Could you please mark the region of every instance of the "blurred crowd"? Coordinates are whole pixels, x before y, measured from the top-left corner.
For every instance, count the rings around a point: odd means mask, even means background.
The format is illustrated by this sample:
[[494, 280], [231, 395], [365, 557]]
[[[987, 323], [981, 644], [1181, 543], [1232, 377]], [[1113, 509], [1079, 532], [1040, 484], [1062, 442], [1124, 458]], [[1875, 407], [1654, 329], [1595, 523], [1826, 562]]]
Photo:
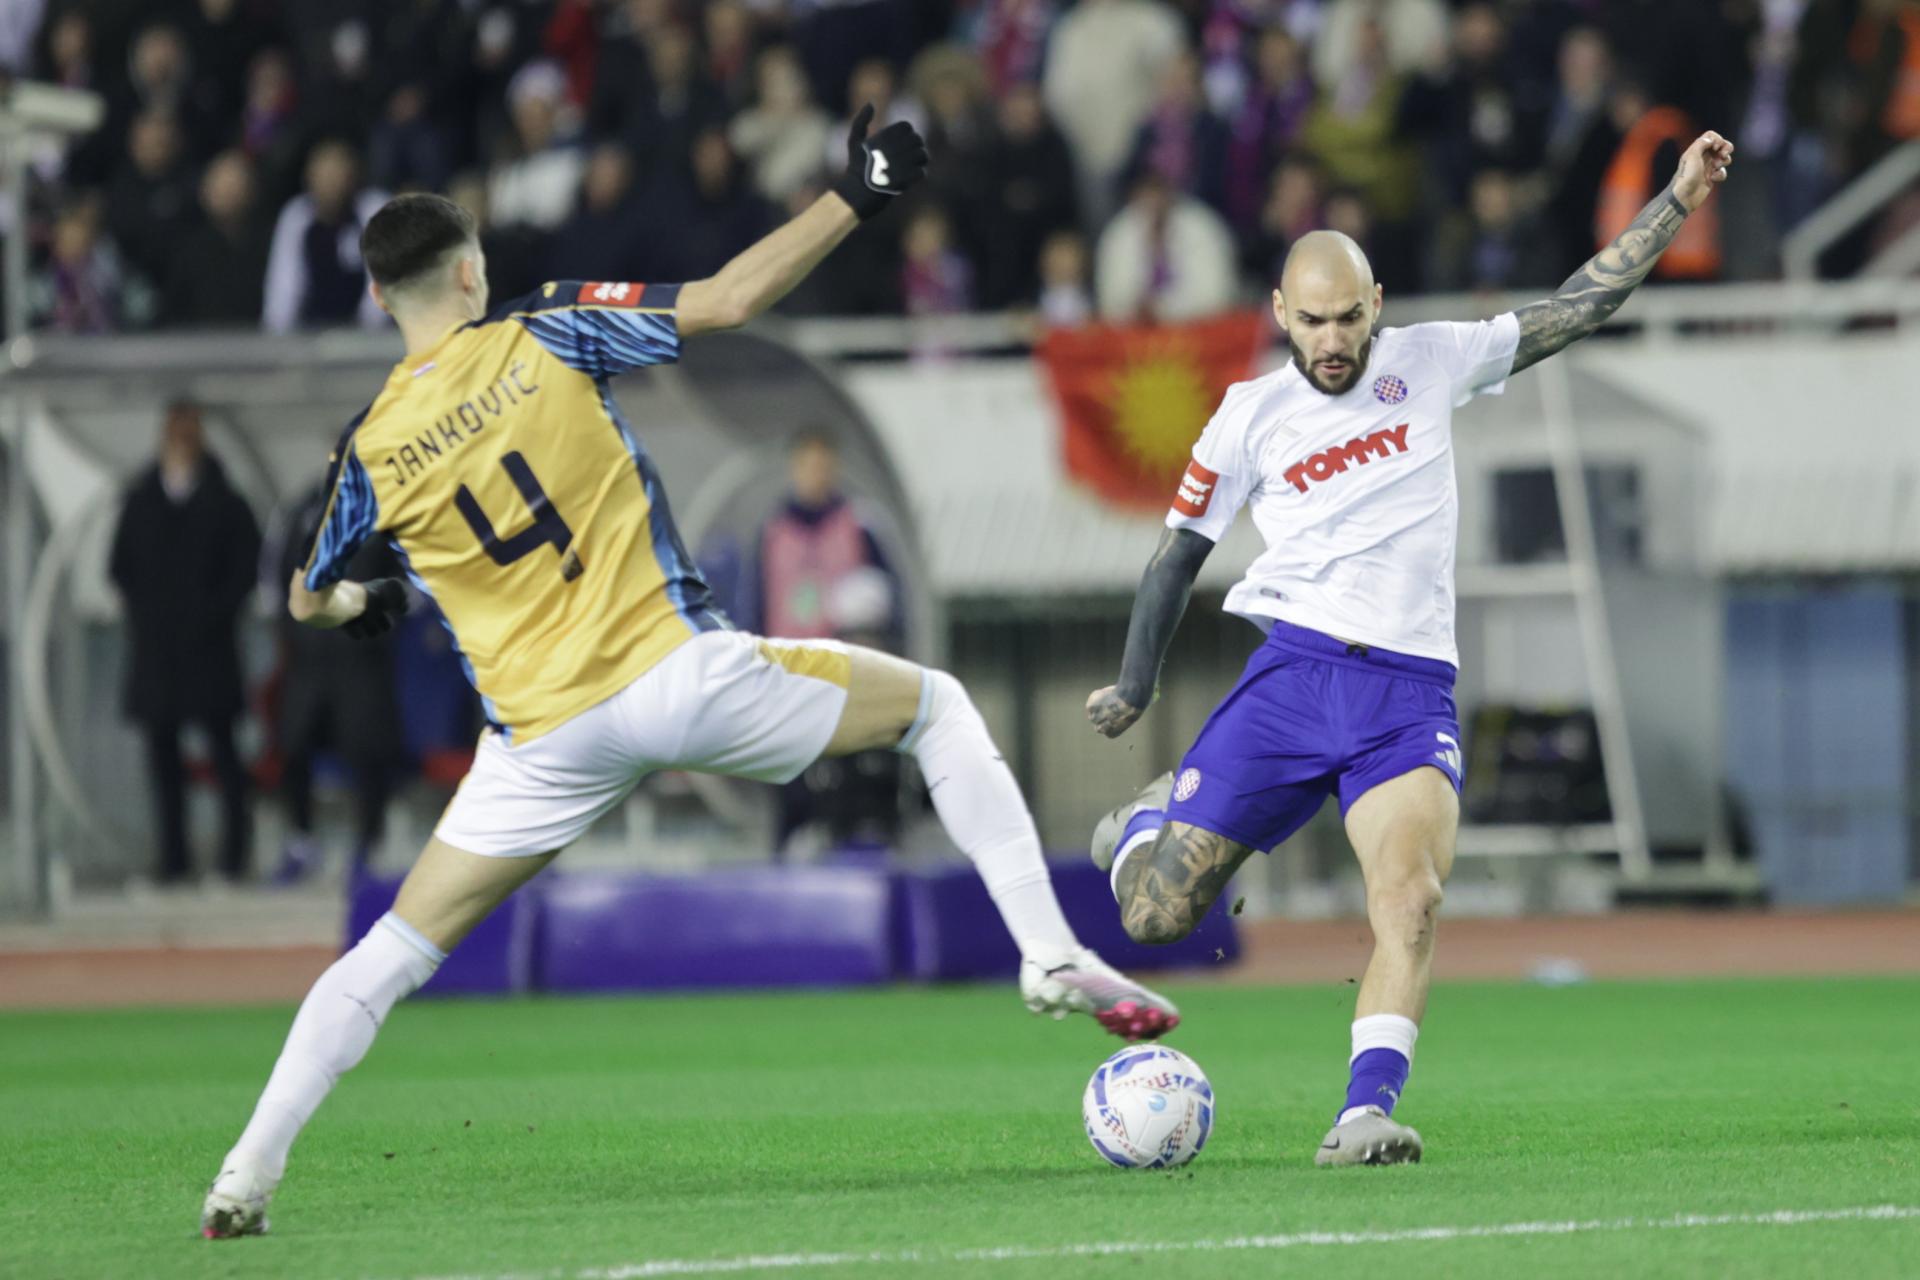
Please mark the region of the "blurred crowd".
[[[259, 794], [273, 792], [281, 810], [279, 856], [263, 876], [283, 886], [306, 879], [330, 861], [317, 793], [333, 790], [351, 798], [349, 867], [361, 871], [380, 855], [391, 801], [414, 778], [445, 791], [469, 768], [482, 710], [436, 606], [421, 595], [393, 633], [364, 640], [294, 622], [286, 609], [289, 584], [306, 563], [332, 494], [320, 478], [259, 518], [210, 443], [201, 405], [182, 396], [164, 406], [156, 452], [121, 493], [106, 570], [123, 604], [126, 631], [123, 712], [141, 736], [154, 815], [154, 883], [191, 884], [203, 869], [238, 884], [254, 878], [254, 815]], [[796, 640], [829, 639], [900, 653], [906, 637], [902, 579], [885, 554], [870, 510], [842, 484], [839, 438], [822, 427], [803, 427], [788, 439], [786, 488], [756, 522], [748, 543], [711, 537], [699, 557], [717, 600], [743, 628]], [[900, 833], [903, 778], [899, 754], [884, 750], [820, 761], [777, 791], [772, 809], [775, 856], [798, 856], [829, 846], [885, 845]], [[189, 795], [198, 783], [219, 791], [221, 820], [217, 859], [194, 857]], [[248, 673], [240, 637], [257, 596], [272, 605], [272, 665], [263, 673]], [[406, 567], [385, 539], [373, 539], [348, 562], [347, 575], [358, 582], [402, 575]]]
[[1204, 315], [1265, 291], [1293, 237], [1329, 225], [1363, 242], [1390, 290], [1493, 290], [1556, 284], [1659, 190], [1684, 142], [1708, 126], [1736, 139], [1744, 178], [1662, 266], [1669, 279], [1763, 278], [1776, 271], [1779, 235], [1895, 144], [1920, 135], [1920, 4], [1912, 0], [8, 0], [0, 9], [0, 72], [100, 92], [107, 123], [91, 136], [35, 154], [27, 215], [36, 323], [75, 332], [246, 325], [273, 331], [383, 322], [363, 291], [358, 228], [388, 193], [444, 191], [480, 217], [496, 297], [557, 277], [677, 280], [702, 276], [820, 193], [843, 153], [844, 122], [864, 102], [926, 134], [936, 162], [926, 187], [829, 260], [785, 305], [799, 314], [917, 314], [1027, 307], [1053, 322]]

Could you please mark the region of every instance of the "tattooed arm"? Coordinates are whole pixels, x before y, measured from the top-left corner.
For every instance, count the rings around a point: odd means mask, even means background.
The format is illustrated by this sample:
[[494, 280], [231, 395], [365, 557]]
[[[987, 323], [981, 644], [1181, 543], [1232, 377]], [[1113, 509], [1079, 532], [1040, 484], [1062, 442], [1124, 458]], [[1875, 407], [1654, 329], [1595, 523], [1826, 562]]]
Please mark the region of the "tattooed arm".
[[1133, 606], [1119, 681], [1114, 685], [1096, 692], [1089, 698], [1087, 713], [1094, 726], [1107, 737], [1117, 737], [1136, 722], [1154, 697], [1160, 669], [1173, 633], [1187, 605], [1194, 581], [1215, 543], [1192, 529], [1166, 529], [1143, 575]]
[[1511, 372], [1518, 373], [1596, 331], [1646, 278], [1662, 253], [1678, 233], [1685, 218], [1705, 202], [1715, 185], [1726, 180], [1734, 148], [1732, 143], [1709, 131], [1696, 140], [1683, 155], [1673, 183], [1654, 198], [1615, 240], [1570, 277], [1552, 297], [1517, 309], [1520, 337]]

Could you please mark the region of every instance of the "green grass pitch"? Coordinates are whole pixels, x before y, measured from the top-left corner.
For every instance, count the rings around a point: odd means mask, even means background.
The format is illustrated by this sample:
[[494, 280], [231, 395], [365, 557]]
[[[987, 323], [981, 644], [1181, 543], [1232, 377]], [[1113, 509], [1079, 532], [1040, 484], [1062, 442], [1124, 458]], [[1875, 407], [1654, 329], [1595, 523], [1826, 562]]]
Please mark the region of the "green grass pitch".
[[[1315, 1170], [1309, 1159], [1340, 1100], [1352, 988], [1174, 987], [1188, 1020], [1169, 1041], [1197, 1058], [1215, 1082], [1220, 1112], [1208, 1150], [1175, 1174], [1110, 1170], [1084, 1141], [1077, 1103], [1088, 1074], [1114, 1045], [1083, 1018], [1056, 1025], [1024, 1014], [1011, 987], [873, 993], [404, 1004], [296, 1147], [267, 1238], [207, 1243], [195, 1234], [200, 1197], [276, 1055], [290, 1009], [0, 1014], [0, 1275], [16, 1280], [146, 1277], [586, 1277], [625, 1280], [657, 1275], [988, 1277], [1335, 1275], [1456, 1276], [1920, 1276], [1920, 1215], [1836, 1216], [1877, 1205], [1920, 1211], [1920, 980], [1449, 986], [1437, 990], [1401, 1114], [1426, 1134], [1427, 1162], [1394, 1169]], [[1473, 1235], [1472, 1228], [1565, 1222], [1593, 1227]], [[1081, 1246], [1177, 1245], [1159, 1253], [1095, 1253]], [[1768, 1224], [1744, 1219], [1777, 1211], [1828, 1216]]]

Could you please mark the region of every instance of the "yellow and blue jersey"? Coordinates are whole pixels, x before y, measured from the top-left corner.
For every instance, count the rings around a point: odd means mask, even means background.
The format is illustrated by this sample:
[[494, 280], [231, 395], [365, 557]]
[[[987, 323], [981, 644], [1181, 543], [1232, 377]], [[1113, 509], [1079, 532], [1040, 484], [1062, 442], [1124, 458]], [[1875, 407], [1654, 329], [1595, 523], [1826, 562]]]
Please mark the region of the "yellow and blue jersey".
[[675, 285], [555, 281], [447, 334], [435, 347], [396, 366], [376, 400], [346, 431], [333, 457], [327, 508], [303, 574], [306, 588], [317, 591], [343, 579], [348, 559], [367, 538], [384, 534], [402, 555], [412, 581], [442, 609], [491, 721], [515, 742], [530, 741], [617, 692], [699, 632], [728, 627], [678, 536], [658, 474], [609, 392], [609, 378], [637, 367], [674, 361], [679, 353]]

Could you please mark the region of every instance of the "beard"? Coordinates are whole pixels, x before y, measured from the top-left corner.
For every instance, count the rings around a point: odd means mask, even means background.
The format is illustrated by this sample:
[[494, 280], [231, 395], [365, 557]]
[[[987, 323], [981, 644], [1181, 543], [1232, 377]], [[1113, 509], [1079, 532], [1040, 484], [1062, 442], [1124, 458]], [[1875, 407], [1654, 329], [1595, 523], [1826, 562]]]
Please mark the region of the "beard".
[[1313, 367], [1305, 352], [1289, 337], [1288, 341], [1293, 363], [1312, 387], [1324, 395], [1333, 396], [1344, 394], [1356, 385], [1368, 367], [1374, 338], [1370, 333], [1345, 373], [1338, 381], [1330, 381], [1322, 377]]

